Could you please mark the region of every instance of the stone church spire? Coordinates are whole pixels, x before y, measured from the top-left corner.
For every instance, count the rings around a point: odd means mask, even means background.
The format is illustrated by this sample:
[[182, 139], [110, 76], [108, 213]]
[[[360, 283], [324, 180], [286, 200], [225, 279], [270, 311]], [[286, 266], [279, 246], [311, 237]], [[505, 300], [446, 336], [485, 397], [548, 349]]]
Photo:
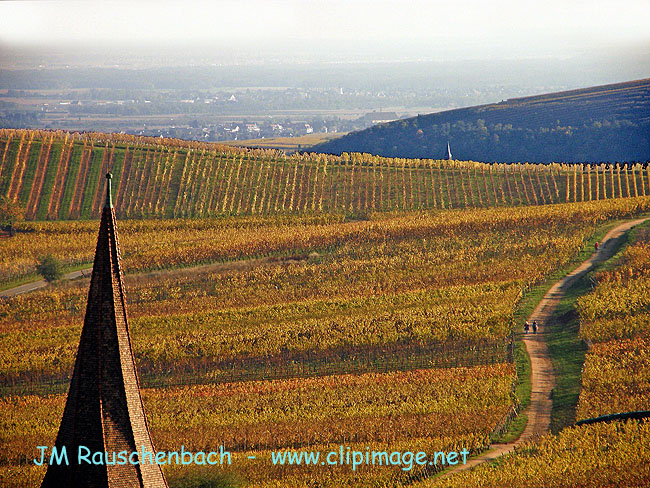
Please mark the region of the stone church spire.
[[107, 193], [102, 213], [85, 318], [68, 395], [56, 442], [58, 452], [65, 445], [70, 465], [50, 463], [41, 488], [110, 487], [120, 488], [133, 487], [167, 488], [160, 466], [154, 463], [98, 464], [78, 463], [78, 446], [85, 446], [92, 452], [106, 452], [111, 462], [113, 453], [154, 451], [143, 408], [129, 333], [121, 260], [111, 193], [111, 173], [107, 177]]

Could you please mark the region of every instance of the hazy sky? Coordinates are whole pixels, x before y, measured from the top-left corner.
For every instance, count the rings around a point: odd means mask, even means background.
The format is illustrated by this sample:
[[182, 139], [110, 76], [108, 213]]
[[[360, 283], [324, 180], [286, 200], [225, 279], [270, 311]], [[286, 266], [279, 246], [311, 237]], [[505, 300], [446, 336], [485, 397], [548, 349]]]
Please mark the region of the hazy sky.
[[619, 45], [649, 45], [650, 0], [533, 0], [412, 0], [297, 0], [127, 1], [53, 1], [0, 1], [0, 48], [28, 44], [43, 46], [83, 42], [85, 47], [94, 43], [172, 44], [183, 43], [228, 46], [264, 41], [270, 45], [301, 44], [326, 50], [329, 42], [354, 52], [355, 46], [390, 45], [407, 57], [410, 52], [440, 54], [449, 48], [468, 57], [528, 57], [579, 53]]

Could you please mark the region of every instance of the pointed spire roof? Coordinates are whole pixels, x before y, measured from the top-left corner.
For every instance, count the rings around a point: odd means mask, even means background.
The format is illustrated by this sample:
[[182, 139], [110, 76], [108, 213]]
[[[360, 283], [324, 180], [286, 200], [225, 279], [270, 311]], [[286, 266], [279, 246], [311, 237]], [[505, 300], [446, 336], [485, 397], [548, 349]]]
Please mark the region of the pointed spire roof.
[[448, 140], [447, 147], [447, 154], [446, 159], [449, 160], [453, 160], [452, 154], [451, 153], [449, 141]]
[[168, 487], [159, 465], [150, 463], [136, 464], [95, 465], [77, 462], [78, 446], [85, 446], [92, 452], [107, 452], [112, 462], [112, 453], [142, 451], [154, 452], [143, 408], [129, 333], [121, 260], [111, 193], [111, 173], [107, 177], [107, 193], [102, 213], [85, 318], [68, 395], [56, 442], [58, 451], [65, 445], [70, 462], [69, 466], [52, 464], [48, 468], [41, 487]]

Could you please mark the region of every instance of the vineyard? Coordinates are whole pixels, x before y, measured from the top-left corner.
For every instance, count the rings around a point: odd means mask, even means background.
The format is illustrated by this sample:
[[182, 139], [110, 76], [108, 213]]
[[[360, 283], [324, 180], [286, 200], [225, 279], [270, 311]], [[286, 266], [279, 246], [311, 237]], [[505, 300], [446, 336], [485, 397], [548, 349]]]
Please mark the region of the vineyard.
[[[253, 236], [242, 229], [243, 241], [230, 241], [227, 251], [241, 257], [268, 253], [267, 247], [294, 235], [289, 252], [319, 252], [318, 257], [292, 262], [267, 263], [246, 270], [210, 268], [195, 272], [180, 271], [164, 275], [127, 275], [129, 307], [135, 353], [141, 367], [153, 372], [208, 368], [224, 361], [248, 361], [281, 354], [297, 356], [326, 350], [343, 361], [345, 349], [367, 357], [369, 349], [397, 344], [410, 345], [509, 338], [512, 327], [512, 312], [523, 290], [569, 260], [580, 248], [597, 223], [649, 210], [649, 199], [518, 208], [506, 214], [488, 208], [453, 213], [386, 216], [370, 221], [307, 225], [300, 219], [292, 226], [285, 222], [254, 233], [265, 238], [254, 245]], [[75, 282], [0, 301], [1, 348], [15, 352], [0, 362], [0, 372], [8, 385], [30, 378], [62, 378], [70, 372], [87, 297], [87, 284]], [[136, 272], [147, 260], [128, 251], [158, 240], [170, 246], [166, 259], [173, 259], [176, 240], [187, 236], [182, 226], [161, 230], [152, 222], [135, 222], [141, 229], [123, 240], [125, 267]], [[49, 247], [56, 253], [57, 242], [82, 242], [78, 223], [51, 223], [58, 233], [36, 232], [17, 236], [8, 261], [28, 254], [30, 245]], [[216, 228], [208, 227], [209, 239], [197, 239], [195, 246], [214, 246], [220, 252], [232, 229], [222, 224]], [[70, 251], [64, 247], [61, 251], [62, 258]]]
[[[134, 354], [145, 388], [143, 398], [156, 448], [170, 450], [182, 444], [195, 450], [216, 448], [223, 443], [234, 453], [233, 467], [209, 469], [170, 467], [165, 471], [172, 486], [180, 486], [191, 472], [201, 479], [216, 477], [236, 486], [242, 482], [258, 487], [311, 486], [316, 482], [325, 487], [409, 484], [433, 472], [369, 466], [353, 472], [350, 467], [275, 467], [268, 462], [270, 449], [303, 448], [325, 451], [342, 444], [363, 450], [370, 444], [376, 449], [437, 451], [467, 448], [473, 453], [482, 452], [521, 402], [514, 392], [517, 379], [511, 346], [515, 310], [524, 291], [573, 258], [600, 224], [650, 211], [650, 199], [643, 197], [541, 206], [524, 206], [511, 209], [487, 208], [374, 213], [359, 221], [336, 215], [235, 216], [218, 219], [135, 220], [119, 222]], [[63, 407], [87, 299], [88, 282], [81, 279], [0, 301], [0, 351], [11, 351], [0, 355], [0, 482], [5, 486], [38, 486], [44, 470], [29, 463], [36, 445], [52, 443]], [[27, 273], [35, 253], [52, 253], [69, 264], [90, 261], [97, 222], [27, 222], [0, 250], [3, 281]], [[181, 267], [161, 273], [150, 270]], [[252, 452], [259, 460], [246, 461]], [[209, 262], [199, 268], [183, 268]]]
[[[512, 366], [496, 365], [489, 367], [465, 368], [442, 370], [419, 370], [403, 373], [330, 376], [316, 379], [299, 379], [152, 390], [145, 390], [143, 394], [154, 441], [159, 449], [172, 449], [180, 443], [194, 450], [218, 449], [223, 442], [234, 452], [239, 473], [256, 486], [292, 485], [305, 487], [315, 478], [328, 487], [349, 481], [363, 487], [370, 477], [383, 485], [409, 473], [372, 466], [354, 473], [349, 468], [315, 467], [311, 469], [269, 466], [267, 462], [248, 463], [241, 458], [252, 452], [261, 457], [269, 449], [281, 447], [306, 447], [323, 450], [343, 444], [364, 448], [369, 444], [397, 448], [415, 441], [423, 447], [452, 449], [461, 445], [475, 453], [487, 447], [490, 430], [508, 410], [513, 372]], [[4, 466], [0, 466], [0, 479], [7, 475], [6, 464], [20, 465], [27, 460], [34, 441], [54, 437], [64, 405], [64, 396], [45, 397], [11, 397], [0, 400], [0, 424], [12, 426], [6, 432], [1, 453]], [[40, 473], [26, 465], [20, 474], [25, 483], [37, 484]]]
[[[417, 484], [439, 468], [368, 466], [354, 472], [350, 466], [289, 467], [270, 464], [270, 450], [291, 448], [326, 451], [344, 444], [354, 449], [482, 452], [504, 431], [521, 406], [519, 350], [515, 340], [521, 324], [515, 322], [524, 294], [578, 257], [594, 234], [608, 223], [650, 212], [650, 168], [639, 165], [487, 164], [471, 162], [391, 159], [359, 154], [336, 156], [239, 149], [194, 142], [137, 138], [129, 135], [77, 134], [0, 129], [0, 195], [22, 204], [26, 217], [13, 236], [0, 242], [0, 283], [29, 278], [39, 257], [50, 253], [68, 267], [91, 264], [104, 188], [103, 174], [111, 170], [128, 304], [130, 335], [153, 441], [158, 450], [218, 450], [223, 443], [233, 454], [232, 467], [165, 467], [171, 488], [185, 486], [189, 475], [225, 486], [285, 487], [398, 486]], [[36, 446], [53, 444], [72, 371], [88, 295], [87, 276], [0, 301], [0, 486], [38, 486], [45, 469], [31, 463]], [[581, 335], [590, 344], [578, 409], [580, 418], [648, 405], [648, 233], [642, 229], [617, 265], [594, 276], [594, 290], [580, 301]], [[606, 466], [602, 487], [623, 481], [630, 487], [648, 473], [648, 424], [629, 422], [616, 429], [605, 423], [562, 431], [504, 461], [501, 469], [478, 470], [449, 480], [451, 486], [516, 486], [521, 476], [539, 478], [538, 486], [558, 485], [569, 474], [586, 485], [590, 468]], [[600, 444], [614, 450], [596, 459]], [[441, 487], [448, 481], [425, 481]]]
[[[650, 305], [647, 274], [650, 267], [649, 230], [647, 226], [636, 231], [635, 239], [615, 265], [594, 275], [595, 286], [592, 292], [578, 299], [580, 334], [590, 345], [583, 368], [581, 391], [576, 415], [578, 419], [592, 418], [607, 414], [646, 410], [650, 404], [650, 348], [648, 342], [648, 316]], [[416, 487], [529, 487], [564, 486], [569, 478], [572, 486], [607, 487], [611, 486], [646, 487], [650, 476], [650, 423], [646, 421], [628, 420], [566, 428], [557, 435], [547, 435], [538, 442], [526, 445], [513, 455], [506, 457], [497, 468], [483, 466], [471, 472], [461, 473], [447, 480], [425, 481]]]
[[629, 421], [624, 423], [602, 423], [586, 426], [566, 428], [556, 436], [546, 436], [536, 443], [528, 445], [515, 454], [502, 459], [497, 467], [482, 466], [472, 471], [455, 475], [451, 478], [423, 482], [413, 486], [419, 488], [446, 488], [466, 487], [499, 488], [506, 486], [514, 488], [543, 488], [551, 486], [602, 487], [623, 486], [633, 488], [645, 487], [650, 476], [650, 451], [647, 446], [650, 441], [650, 422]]
[[71, 220], [96, 218], [100, 208], [104, 174], [110, 170], [114, 176], [116, 211], [118, 218], [159, 218], [328, 213], [333, 214], [360, 215], [374, 211], [516, 206], [589, 201], [650, 196], [650, 166], [638, 164], [594, 165], [540, 164], [488, 164], [473, 162], [388, 158], [356, 153], [334, 156], [322, 154], [295, 154], [290, 157], [273, 150], [246, 150], [212, 144], [166, 139], [142, 138], [128, 135], [91, 133], [87, 134], [0, 129], [0, 194], [23, 204], [27, 220]]
[[627, 248], [619, 264], [611, 270], [597, 274], [595, 278], [597, 284], [593, 292], [580, 300], [581, 334], [592, 346], [585, 360], [582, 390], [578, 407], [578, 417], [584, 419], [607, 414], [649, 409], [650, 401], [650, 336], [648, 330], [650, 311], [650, 284], [647, 279], [650, 268], [650, 229], [644, 227], [636, 236], [638, 242]]

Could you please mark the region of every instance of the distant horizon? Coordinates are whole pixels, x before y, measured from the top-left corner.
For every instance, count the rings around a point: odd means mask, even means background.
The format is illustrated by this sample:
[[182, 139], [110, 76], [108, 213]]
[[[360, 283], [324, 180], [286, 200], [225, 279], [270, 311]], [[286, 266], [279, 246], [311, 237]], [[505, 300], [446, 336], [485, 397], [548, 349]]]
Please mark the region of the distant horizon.
[[647, 20], [650, 16], [650, 1], [627, 0], [614, 4], [600, 0], [567, 2], [551, 0], [543, 5], [531, 2], [504, 0], [488, 3], [477, 0], [460, 0], [451, 6], [448, 2], [416, 0], [405, 5], [394, 0], [326, 0], [280, 1], [246, 0], [133, 2], [115, 1], [97, 2], [55, 1], [0, 2], [0, 53], [3, 66], [22, 65], [21, 58], [31, 53], [58, 53], [62, 64], [73, 64], [87, 53], [96, 52], [111, 63], [127, 66], [147, 61], [147, 65], [273, 64], [425, 61], [438, 62], [490, 60], [573, 59], [606, 57], [627, 52], [647, 53], [641, 61], [650, 72], [650, 34], [647, 30]]
[[[257, 122], [259, 135], [301, 136], [310, 131], [348, 132], [367, 128], [366, 114], [379, 110], [394, 111], [399, 118], [493, 103], [503, 100], [650, 78], [650, 33], [647, 29], [650, 7], [648, 0], [624, 0], [614, 5], [603, 0], [549, 1], [544, 4], [511, 0], [460, 0], [452, 4], [438, 0], [401, 2], [394, 0], [319, 0], [111, 1], [0, 1], [0, 118], [6, 126], [38, 126], [68, 129], [128, 131], [145, 134], [181, 134], [185, 137], [215, 140], [239, 139], [232, 123]], [[284, 123], [274, 128], [271, 121]]]
[[[54, 57], [60, 64], [77, 65], [114, 65], [122, 67], [142, 65], [168, 67], [179, 66], [244, 65], [311, 64], [315, 65], [405, 63], [419, 62], [438, 63], [511, 61], [578, 60], [592, 60], [633, 56], [638, 57], [650, 76], [650, 40], [633, 43], [617, 43], [589, 51], [568, 53], [520, 54], [503, 51], [501, 55], [491, 54], [487, 56], [471, 55], [460, 48], [450, 47], [445, 55], [408, 49], [406, 45], [402, 47], [379, 42], [356, 45], [356, 51], [346, 50], [346, 45], [340, 41], [328, 43], [330, 50], [326, 53], [320, 53], [312, 46], [299, 45], [295, 46], [268, 43], [261, 47], [254, 43], [241, 43], [231, 46], [219, 42], [209, 49], [204, 45], [182, 44], [141, 43], [136, 46], [132, 46], [122, 40], [111, 43], [80, 44], [74, 40], [43, 45], [37, 42], [8, 44], [0, 42], [0, 60], [3, 64], [0, 69], [37, 68], [34, 59], [40, 57], [52, 61]], [[376, 50], [383, 51], [379, 56]]]

